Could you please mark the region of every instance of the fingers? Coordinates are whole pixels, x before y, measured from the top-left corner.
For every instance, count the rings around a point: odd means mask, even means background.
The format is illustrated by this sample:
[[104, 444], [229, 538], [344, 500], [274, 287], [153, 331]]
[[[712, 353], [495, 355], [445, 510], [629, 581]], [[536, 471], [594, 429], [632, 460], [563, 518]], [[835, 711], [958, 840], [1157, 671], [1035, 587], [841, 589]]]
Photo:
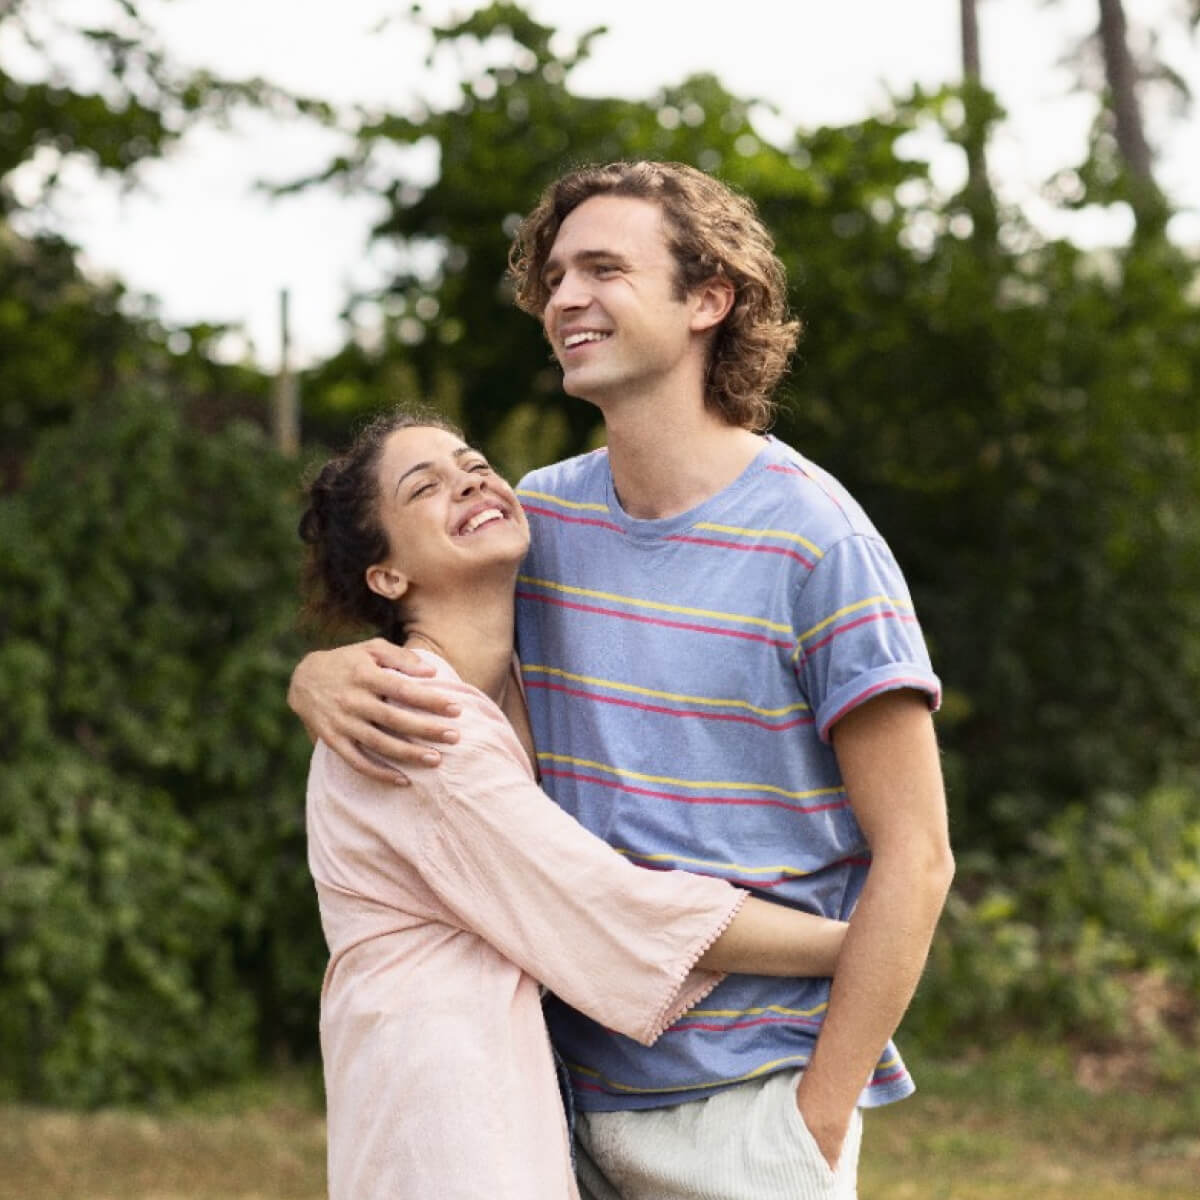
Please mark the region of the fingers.
[[434, 668], [413, 651], [381, 638], [374, 638], [362, 644], [380, 666], [387, 667], [413, 677], [424, 678], [432, 677], [435, 672]]
[[430, 768], [440, 765], [442, 755], [432, 746], [398, 738], [370, 723], [357, 720], [346, 720], [341, 728], [326, 739], [329, 746], [353, 767], [371, 778], [385, 783], [405, 785], [411, 782], [405, 773], [405, 768]]
[[442, 761], [436, 746], [457, 743], [460, 733], [442, 717], [397, 707], [384, 698], [355, 694], [352, 705], [339, 711], [336, 728], [330, 730], [329, 745], [350, 763], [372, 778], [386, 782], [409, 782], [404, 775], [404, 768], [435, 767]]
[[329, 743], [331, 748], [354, 769], [362, 774], [379, 782], [396, 786], [409, 786], [410, 780], [403, 772], [394, 767], [390, 767], [376, 759], [369, 757], [352, 741], [338, 739]]
[[[434, 725], [423, 713], [431, 713], [453, 718], [461, 715], [461, 705], [447, 697], [442, 689], [391, 671], [378, 671], [378, 678], [373, 674], [369, 680], [363, 679], [363, 685], [373, 687], [376, 693], [393, 704], [385, 705], [386, 713], [373, 715], [372, 719], [401, 736], [437, 741], [457, 741], [457, 735], [453, 728], [439, 723], [433, 733]], [[454, 733], [455, 737], [443, 737], [441, 733]]]
[[400, 737], [372, 725], [355, 726], [355, 743], [363, 749], [399, 767], [428, 767], [440, 765], [441, 756], [432, 738], [416, 740]]

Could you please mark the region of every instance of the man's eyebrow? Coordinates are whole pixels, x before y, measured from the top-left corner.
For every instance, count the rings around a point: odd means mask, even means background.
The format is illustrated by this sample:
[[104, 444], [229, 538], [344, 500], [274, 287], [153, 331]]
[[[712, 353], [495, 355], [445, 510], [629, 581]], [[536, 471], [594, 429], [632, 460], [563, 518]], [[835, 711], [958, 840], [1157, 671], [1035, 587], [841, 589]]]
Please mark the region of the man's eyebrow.
[[[401, 474], [397, 481], [394, 493], [398, 491], [404, 480], [413, 474], [432, 467], [433, 463], [427, 460], [414, 465]], [[480, 453], [469, 446], [464, 445], [453, 451], [452, 456], [456, 460], [467, 454], [474, 453]]]
[[[599, 249], [577, 251], [572, 257], [573, 262], [583, 264], [603, 260], [615, 262], [623, 266], [629, 262], [623, 255], [616, 251]], [[560, 269], [562, 260], [556, 257], [551, 257], [545, 264], [541, 272], [543, 282], [553, 270]]]

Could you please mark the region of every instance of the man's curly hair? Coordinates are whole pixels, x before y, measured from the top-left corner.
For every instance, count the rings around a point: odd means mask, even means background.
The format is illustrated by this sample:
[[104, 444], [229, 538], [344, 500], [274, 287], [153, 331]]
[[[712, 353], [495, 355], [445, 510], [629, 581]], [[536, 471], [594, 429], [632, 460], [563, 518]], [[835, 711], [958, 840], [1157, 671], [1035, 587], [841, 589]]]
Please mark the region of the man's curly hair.
[[508, 257], [518, 306], [540, 319], [550, 296], [542, 273], [562, 223], [575, 208], [595, 195], [616, 195], [649, 200], [659, 204], [664, 215], [668, 245], [679, 268], [676, 281], [679, 298], [716, 276], [724, 277], [734, 286], [734, 304], [712, 339], [705, 401], [718, 410], [729, 424], [759, 431], [769, 427], [774, 407], [772, 393], [785, 372], [801, 328], [787, 310], [785, 271], [752, 202], [712, 177], [683, 163], [638, 161], [585, 166], [565, 174], [549, 186], [519, 228]]

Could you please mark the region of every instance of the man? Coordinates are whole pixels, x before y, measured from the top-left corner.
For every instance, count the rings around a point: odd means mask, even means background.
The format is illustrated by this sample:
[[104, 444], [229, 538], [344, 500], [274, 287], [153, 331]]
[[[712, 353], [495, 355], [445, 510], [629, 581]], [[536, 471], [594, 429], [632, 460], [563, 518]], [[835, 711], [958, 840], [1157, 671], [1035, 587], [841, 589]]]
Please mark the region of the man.
[[[585, 1196], [656, 1200], [672, 1197], [853, 1197], [861, 1109], [905, 1097], [914, 1087], [890, 1039], [914, 991], [953, 872], [931, 709], [939, 695], [902, 577], [888, 549], [852, 498], [831, 477], [762, 430], [798, 329], [787, 317], [782, 268], [750, 203], [706, 175], [682, 165], [635, 163], [575, 170], [552, 185], [522, 226], [510, 259], [520, 305], [541, 319], [570, 394], [597, 405], [605, 420], [608, 448], [531, 473], [518, 488], [533, 528], [533, 546], [518, 585], [518, 642], [544, 786], [564, 808], [638, 864], [712, 872], [799, 907], [851, 920], [835, 981], [731, 977], [652, 1048], [640, 1048], [552, 1002], [548, 1016], [579, 1101], [580, 1182]], [[368, 768], [361, 747], [390, 751], [380, 727], [427, 740], [443, 735], [446, 723], [388, 707], [379, 695], [412, 703], [418, 686], [376, 665], [404, 666], [402, 653], [377, 642], [309, 657], [297, 670], [291, 701], [310, 729]], [[392, 758], [434, 753], [426, 745]]]

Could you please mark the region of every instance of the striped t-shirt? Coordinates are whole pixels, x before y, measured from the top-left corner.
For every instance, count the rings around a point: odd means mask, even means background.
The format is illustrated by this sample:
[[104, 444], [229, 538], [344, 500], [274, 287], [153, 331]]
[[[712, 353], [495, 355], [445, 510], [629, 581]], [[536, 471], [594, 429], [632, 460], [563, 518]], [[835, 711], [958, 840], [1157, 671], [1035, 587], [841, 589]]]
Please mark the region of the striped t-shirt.
[[[530, 473], [517, 488], [532, 527], [532, 546], [518, 581], [518, 643], [543, 784], [561, 806], [632, 861], [651, 869], [681, 869], [718, 876], [792, 906], [839, 918], [849, 917], [865, 880], [870, 853], [847, 800], [828, 735], [832, 724], [856, 705], [887, 689], [919, 688], [937, 705], [939, 692], [904, 580], [887, 546], [854, 500], [833, 478], [772, 437], [736, 481], [692, 511], [662, 520], [631, 519], [615, 497], [606, 450], [600, 450]], [[736, 1082], [806, 1064], [827, 1005], [830, 981], [733, 975], [649, 1049], [611, 1033], [552, 999], [547, 1009], [556, 1045], [568, 1064], [581, 1108], [600, 1110], [653, 1107], [695, 1099]], [[914, 1086], [894, 1046], [888, 1045], [860, 1102], [871, 1107], [907, 1096]]]

